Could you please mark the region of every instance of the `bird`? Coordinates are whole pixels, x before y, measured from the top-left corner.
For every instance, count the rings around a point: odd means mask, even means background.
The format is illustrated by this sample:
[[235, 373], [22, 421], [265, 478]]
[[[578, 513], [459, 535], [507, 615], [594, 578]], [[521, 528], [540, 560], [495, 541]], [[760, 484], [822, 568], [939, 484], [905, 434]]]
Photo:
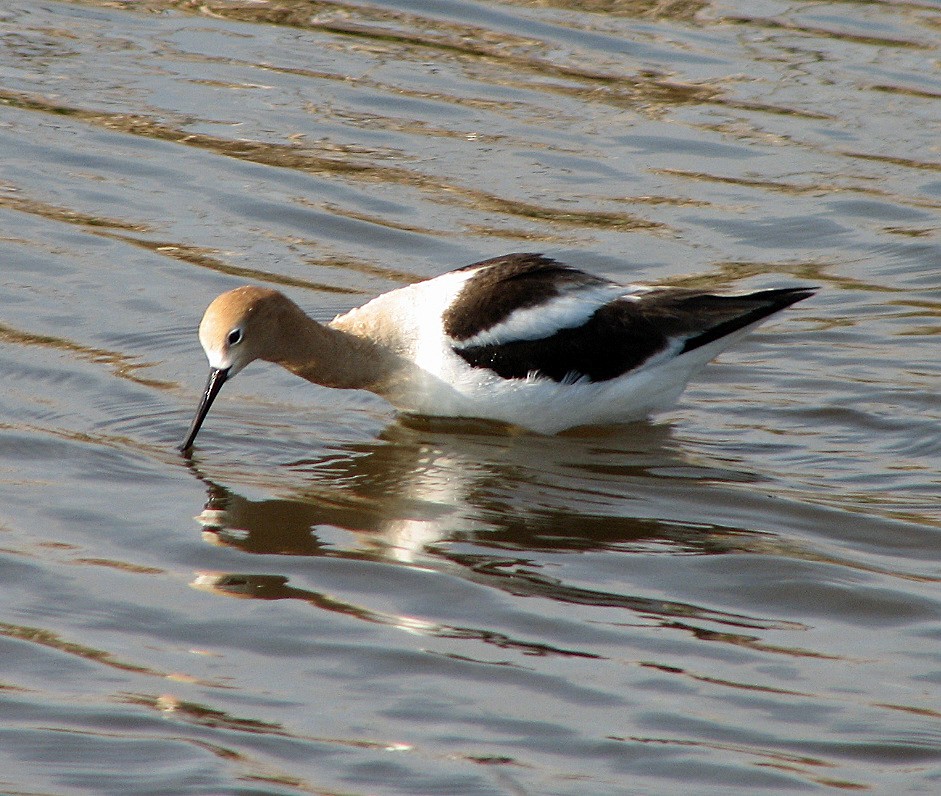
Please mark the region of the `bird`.
[[691, 378], [723, 350], [778, 312], [816, 293], [817, 287], [784, 287], [733, 295], [680, 287], [620, 284], [535, 253], [514, 253], [477, 262], [430, 279], [394, 289], [323, 324], [313, 319], [282, 292], [262, 286], [243, 286], [219, 295], [208, 307], [199, 326], [199, 338], [210, 365], [209, 378], [181, 450], [189, 451], [221, 387], [255, 359], [273, 362], [311, 382], [333, 388], [369, 390], [407, 414], [491, 420], [548, 435], [581, 426], [620, 424], [640, 420], [675, 404]]

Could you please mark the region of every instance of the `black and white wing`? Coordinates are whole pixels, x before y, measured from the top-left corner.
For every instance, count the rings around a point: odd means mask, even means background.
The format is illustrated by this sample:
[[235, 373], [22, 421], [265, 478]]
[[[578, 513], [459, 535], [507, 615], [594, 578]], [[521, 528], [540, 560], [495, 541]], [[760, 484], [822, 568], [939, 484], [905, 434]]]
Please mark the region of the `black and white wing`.
[[537, 254], [511, 254], [465, 267], [473, 273], [442, 315], [443, 328], [453, 351], [472, 367], [488, 369], [505, 379], [543, 378], [558, 382], [584, 381], [601, 382], [622, 376], [652, 360], [681, 356], [759, 322], [815, 292], [808, 288], [771, 289], [740, 296], [722, 296], [689, 289], [629, 287], [604, 280]]

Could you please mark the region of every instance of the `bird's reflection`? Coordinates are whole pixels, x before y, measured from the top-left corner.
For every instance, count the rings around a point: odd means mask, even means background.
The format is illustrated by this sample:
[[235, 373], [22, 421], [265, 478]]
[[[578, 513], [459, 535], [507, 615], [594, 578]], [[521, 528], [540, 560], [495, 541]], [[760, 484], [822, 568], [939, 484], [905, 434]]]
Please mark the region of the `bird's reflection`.
[[[794, 627], [774, 620], [716, 611], [681, 602], [612, 593], [570, 585], [549, 576], [535, 560], [539, 555], [608, 550], [626, 551], [670, 547], [682, 552], [716, 553], [740, 549], [760, 534], [644, 515], [646, 507], [659, 505], [707, 480], [742, 480], [742, 474], [690, 461], [672, 439], [668, 427], [640, 424], [597, 436], [546, 437], [451, 430], [439, 423], [410, 422], [393, 425], [377, 442], [349, 447], [340, 452], [284, 465], [282, 474], [292, 486], [289, 496], [253, 501], [212, 479], [192, 460], [190, 469], [207, 485], [208, 499], [198, 518], [206, 540], [254, 554], [343, 557], [414, 566], [449, 574], [509, 594], [588, 606], [628, 609], [640, 621], [715, 634], [715, 630], [695, 626], [696, 621], [724, 625], [723, 640], [748, 644], [756, 638], [738, 631]], [[193, 586], [226, 595], [262, 599], [301, 599], [323, 609], [431, 635], [483, 638], [502, 647], [533, 646], [486, 630], [423, 621], [366, 608], [310, 590], [293, 588], [284, 576], [199, 572]], [[585, 651], [552, 649], [561, 654], [591, 655]]]

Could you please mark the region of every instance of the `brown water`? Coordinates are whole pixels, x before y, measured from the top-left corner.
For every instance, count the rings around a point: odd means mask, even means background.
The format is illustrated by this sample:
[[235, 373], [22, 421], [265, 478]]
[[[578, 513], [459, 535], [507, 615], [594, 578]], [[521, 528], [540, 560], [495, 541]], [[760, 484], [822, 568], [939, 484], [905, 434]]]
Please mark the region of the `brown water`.
[[[40, 794], [709, 794], [856, 790], [935, 793], [941, 790], [941, 440], [941, 71], [941, 10], [932, 2], [551, 2], [42, 2], [5, 0], [0, 14], [0, 792]], [[397, 286], [506, 251], [541, 251], [611, 278], [743, 288], [816, 284], [823, 290], [714, 363], [674, 410], [650, 423], [576, 436], [503, 435], [473, 424], [402, 422], [376, 397], [315, 388], [272, 366], [254, 365], [223, 391], [189, 462], [177, 453], [206, 376], [194, 326], [212, 296], [247, 281], [280, 286], [321, 319]]]

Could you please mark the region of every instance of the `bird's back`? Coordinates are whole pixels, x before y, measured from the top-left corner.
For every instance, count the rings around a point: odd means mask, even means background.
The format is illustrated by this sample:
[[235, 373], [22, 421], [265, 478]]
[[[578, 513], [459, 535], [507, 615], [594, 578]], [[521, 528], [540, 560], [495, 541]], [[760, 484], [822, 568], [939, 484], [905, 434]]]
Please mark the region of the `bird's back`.
[[572, 426], [635, 420], [672, 404], [696, 371], [752, 328], [786, 307], [814, 293], [808, 288], [785, 288], [732, 296], [687, 289], [619, 285], [535, 254], [513, 254], [485, 261], [386, 294], [335, 320], [333, 325], [391, 347], [414, 367], [387, 397], [405, 410], [426, 414], [487, 417], [550, 433]]

